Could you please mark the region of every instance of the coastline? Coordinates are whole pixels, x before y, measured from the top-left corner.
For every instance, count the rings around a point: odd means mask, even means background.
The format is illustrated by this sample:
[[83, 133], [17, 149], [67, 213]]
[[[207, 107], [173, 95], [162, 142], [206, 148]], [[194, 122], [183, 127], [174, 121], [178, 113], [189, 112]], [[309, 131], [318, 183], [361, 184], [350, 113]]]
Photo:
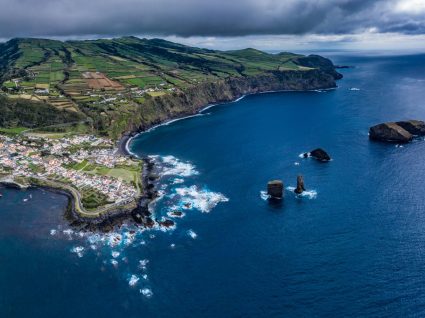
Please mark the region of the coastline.
[[[310, 72], [306, 80], [301, 72], [301, 77], [293, 79], [281, 78], [276, 82], [266, 82], [256, 86], [248, 80], [243, 86], [232, 86], [232, 82], [217, 84], [216, 91], [223, 84], [223, 89], [227, 90], [227, 94], [206, 97], [199, 99], [196, 104], [191, 102], [190, 96], [176, 96], [175, 98], [181, 102], [184, 107], [178, 112], [169, 112], [167, 115], [148, 122], [142, 122], [137, 126], [129, 126], [128, 129], [116, 143], [116, 154], [131, 157], [144, 162], [142, 172], [142, 190], [139, 196], [129, 203], [123, 204], [114, 204], [102, 207], [94, 211], [86, 211], [81, 202], [80, 195], [77, 190], [66, 187], [68, 186], [45, 180], [27, 180], [30, 186], [46, 188], [51, 191], [66, 195], [69, 199], [68, 207], [65, 212], [65, 216], [72, 226], [76, 226], [83, 230], [92, 230], [109, 231], [126, 220], [131, 219], [136, 223], [147, 228], [151, 228], [158, 225], [167, 227], [175, 225], [172, 220], [161, 221], [154, 221], [149, 205], [157, 199], [156, 183], [157, 177], [154, 172], [155, 163], [147, 157], [141, 157], [131, 152], [130, 145], [133, 138], [162, 126], [186, 119], [205, 115], [204, 112], [213, 107], [237, 102], [249, 95], [290, 92], [318, 92], [336, 89], [336, 78], [326, 73]], [[171, 97], [167, 95], [167, 99], [158, 99], [159, 103], [167, 103]]]
[[[31, 188], [37, 188], [44, 189], [51, 192], [65, 195], [68, 199], [67, 207], [63, 215], [72, 227], [77, 227], [81, 230], [108, 232], [112, 230], [114, 226], [120, 225], [127, 220], [133, 218], [136, 223], [145, 225], [151, 221], [146, 219], [152, 214], [149, 211], [149, 204], [156, 198], [157, 194], [155, 188], [155, 184], [150, 181], [155, 181], [154, 174], [154, 163], [149, 159], [141, 159], [144, 161], [141, 180], [143, 191], [141, 195], [133, 201], [123, 205], [114, 205], [102, 207], [100, 211], [86, 211], [79, 200], [78, 195], [66, 187], [55, 183], [42, 180], [29, 179], [25, 180], [28, 184], [21, 184], [11, 179], [0, 179], [0, 186], [7, 188], [16, 189], [24, 191]], [[143, 217], [137, 220], [137, 214], [139, 214]]]
[[128, 132], [124, 133], [122, 137], [118, 140], [117, 145], [117, 153], [126, 156], [133, 156], [141, 159], [129, 149], [130, 144], [133, 139], [142, 134], [150, 132], [162, 126], [166, 126], [175, 122], [195, 117], [199, 117], [205, 115], [204, 112], [214, 107], [238, 102], [248, 96], [254, 95], [269, 94], [277, 93], [294, 92], [317, 92], [330, 91], [338, 89], [338, 86], [334, 87], [319, 89], [293, 90], [270, 90], [244, 94], [232, 100], [228, 101], [219, 102], [208, 104], [200, 109], [195, 114], [185, 115], [178, 117], [166, 120], [164, 122], [158, 123], [147, 128]]

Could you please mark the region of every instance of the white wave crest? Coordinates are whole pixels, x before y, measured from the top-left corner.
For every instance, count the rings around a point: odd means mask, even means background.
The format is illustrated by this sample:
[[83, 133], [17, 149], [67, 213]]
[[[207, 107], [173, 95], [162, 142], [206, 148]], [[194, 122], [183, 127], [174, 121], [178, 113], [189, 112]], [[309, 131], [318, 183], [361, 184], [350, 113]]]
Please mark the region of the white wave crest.
[[199, 174], [199, 173], [192, 164], [191, 164], [187, 162], [183, 162], [176, 158], [176, 157], [169, 155], [171, 156], [167, 156], [161, 157], [162, 164], [163, 164], [161, 168], [162, 168], [161, 174], [164, 175], [174, 175], [184, 177], [188, 177], [190, 176]]
[[68, 230], [63, 230], [63, 234], [65, 234], [69, 236], [70, 236], [75, 232], [71, 229], [66, 229]]
[[[296, 197], [300, 198], [305, 197], [309, 199], [313, 199], [317, 198], [317, 191], [315, 190], [306, 190], [300, 194], [296, 194]], [[286, 189], [291, 192], [295, 192], [293, 191], [297, 188], [290, 186], [289, 185]]]
[[118, 261], [114, 259], [111, 259], [110, 261], [113, 266], [116, 267], [118, 266]]
[[180, 178], [176, 178], [173, 180], [173, 184], [180, 184], [184, 183], [184, 179]]
[[139, 260], [139, 268], [143, 270], [145, 270], [149, 261], [148, 259], [142, 259], [144, 260]]
[[265, 200], [266, 202], [270, 197], [271, 196], [267, 194], [267, 191], [260, 191], [260, 195], [261, 199]]
[[360, 89], [355, 87], [352, 87], [348, 89], [351, 91], [360, 91]]
[[186, 209], [190, 209], [195, 208], [202, 212], [210, 212], [218, 203], [223, 202], [228, 202], [229, 199], [220, 193], [210, 191], [207, 189], [201, 189], [196, 186], [190, 186], [192, 187], [178, 188], [175, 189], [176, 194], [180, 196], [182, 201], [182, 207]]
[[83, 253], [85, 249], [84, 247], [80, 246], [75, 246], [77, 247], [73, 247], [71, 250], [72, 253], [76, 253], [80, 258], [83, 257]]
[[187, 231], [187, 233], [192, 239], [196, 239], [198, 235], [191, 229]]
[[139, 292], [146, 297], [149, 298], [153, 296], [153, 294], [152, 290], [148, 288], [143, 288], [145, 289], [140, 289]]
[[132, 274], [128, 281], [130, 287], [131, 286], [135, 286], [138, 282], [140, 279], [139, 277], [133, 274], [133, 276]]

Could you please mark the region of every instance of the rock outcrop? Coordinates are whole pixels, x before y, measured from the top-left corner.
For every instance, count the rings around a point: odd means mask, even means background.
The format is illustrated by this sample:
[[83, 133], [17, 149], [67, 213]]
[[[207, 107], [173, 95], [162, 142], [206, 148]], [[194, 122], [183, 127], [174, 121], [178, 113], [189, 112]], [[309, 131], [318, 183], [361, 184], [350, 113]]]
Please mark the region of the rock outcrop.
[[[369, 129], [369, 138], [373, 140], [383, 141], [388, 142], [405, 143], [409, 142], [413, 139], [413, 135], [408, 131], [404, 128], [398, 124], [393, 122], [384, 123], [380, 124], [374, 126]], [[406, 127], [411, 124], [405, 124]]]
[[295, 190], [293, 191], [297, 194], [300, 194], [304, 192], [305, 191], [304, 180], [303, 176], [301, 175], [300, 174], [297, 178], [297, 186]]
[[269, 182], [268, 183], [267, 188], [267, 192], [270, 197], [279, 199], [283, 198], [283, 182], [280, 180], [274, 180]]
[[402, 121], [396, 122], [396, 124], [404, 129], [410, 133], [410, 134], [418, 136], [425, 136], [425, 122], [423, 121], [413, 120], [410, 120], [406, 121]]
[[317, 148], [308, 153], [305, 153], [303, 158], [312, 157], [322, 162], [326, 162], [331, 160], [331, 158], [328, 154], [327, 152], [320, 148]]

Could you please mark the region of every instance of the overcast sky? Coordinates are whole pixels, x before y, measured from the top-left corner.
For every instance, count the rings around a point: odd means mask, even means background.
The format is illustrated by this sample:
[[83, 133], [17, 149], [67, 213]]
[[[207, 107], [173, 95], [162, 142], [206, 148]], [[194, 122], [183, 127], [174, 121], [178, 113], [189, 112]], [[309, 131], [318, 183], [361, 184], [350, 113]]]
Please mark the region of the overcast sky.
[[130, 35], [165, 38], [184, 43], [206, 47], [227, 49], [251, 46], [266, 49], [315, 49], [319, 48], [376, 49], [410, 49], [425, 50], [425, 0], [36, 0], [0, 0], [0, 39], [6, 40], [15, 37], [44, 37], [65, 39], [72, 38], [91, 38]]

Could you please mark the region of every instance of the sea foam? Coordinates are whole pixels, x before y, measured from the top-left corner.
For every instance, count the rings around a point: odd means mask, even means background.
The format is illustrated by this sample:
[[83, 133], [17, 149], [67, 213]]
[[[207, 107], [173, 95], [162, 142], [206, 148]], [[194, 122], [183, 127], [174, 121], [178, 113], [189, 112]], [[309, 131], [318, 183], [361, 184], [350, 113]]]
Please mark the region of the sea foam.
[[128, 281], [130, 287], [131, 286], [135, 286], [138, 282], [140, 279], [139, 277], [133, 274], [134, 275], [131, 275]]
[[83, 257], [83, 253], [85, 249], [84, 247], [80, 246], [75, 246], [77, 247], [73, 247], [71, 250], [71, 252], [76, 253], [80, 258]]
[[297, 198], [301, 198], [305, 197], [309, 199], [315, 199], [317, 196], [317, 191], [315, 190], [307, 190], [303, 192], [300, 194], [296, 194], [294, 192], [294, 190], [297, 188], [293, 187], [290, 186], [285, 189], [287, 190], [294, 193]]
[[160, 168], [161, 169], [160, 174], [164, 176], [168, 176], [173, 175], [182, 177], [186, 177], [199, 174], [194, 165], [193, 165], [188, 162], [184, 162], [180, 160], [173, 156], [169, 155], [170, 156], [157, 157], [159, 156], [152, 156], [150, 157], [156, 160], [160, 160], [161, 163]]
[[271, 196], [267, 194], [267, 191], [260, 191], [260, 195], [261, 199], [265, 200], [266, 202], [270, 197]]
[[223, 202], [228, 202], [229, 200], [227, 197], [220, 193], [210, 191], [205, 188], [201, 189], [196, 186], [189, 186], [191, 187], [179, 188], [175, 188], [175, 195], [178, 195], [181, 199], [181, 207], [184, 209], [190, 209], [194, 208], [202, 212], [206, 213], [211, 211], [218, 203]]
[[188, 237], [189, 235], [192, 239], [196, 239], [198, 235], [191, 229], [187, 231]]
[[153, 296], [153, 294], [152, 290], [148, 288], [143, 288], [145, 289], [140, 289], [139, 292], [146, 297], [149, 298]]

